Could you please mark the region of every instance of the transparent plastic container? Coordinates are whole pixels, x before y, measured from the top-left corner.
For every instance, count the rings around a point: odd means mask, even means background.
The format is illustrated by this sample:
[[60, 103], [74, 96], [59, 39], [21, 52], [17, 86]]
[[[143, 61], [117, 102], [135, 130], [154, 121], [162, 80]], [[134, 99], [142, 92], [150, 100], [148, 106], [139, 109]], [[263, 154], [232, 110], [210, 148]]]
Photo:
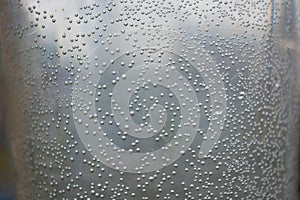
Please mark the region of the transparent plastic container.
[[237, 1], [217, 0], [163, 0], [155, 1], [133, 0], [108, 1], [92, 0], [42, 0], [4, 0], [0, 2], [1, 25], [1, 76], [5, 90], [1, 93], [5, 100], [7, 125], [15, 164], [19, 199], [219, 199], [297, 199], [299, 129], [298, 125], [299, 107], [299, 63], [298, 14], [299, 2], [295, 0], [243, 0]]

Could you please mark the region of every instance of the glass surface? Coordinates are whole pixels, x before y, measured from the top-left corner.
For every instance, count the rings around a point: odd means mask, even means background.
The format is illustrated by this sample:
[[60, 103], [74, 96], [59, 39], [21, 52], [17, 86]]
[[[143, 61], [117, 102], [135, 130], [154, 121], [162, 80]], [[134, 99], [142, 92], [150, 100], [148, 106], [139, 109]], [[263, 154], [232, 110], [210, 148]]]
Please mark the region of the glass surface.
[[294, 0], [243, 0], [237, 1], [217, 0], [159, 0], [155, 1], [133, 0], [107, 1], [85, 0], [42, 0], [4, 0], [0, 3], [2, 47], [2, 77], [4, 81], [9, 135], [17, 174], [19, 199], [238, 199], [296, 199], [298, 146], [299, 80], [298, 1]]

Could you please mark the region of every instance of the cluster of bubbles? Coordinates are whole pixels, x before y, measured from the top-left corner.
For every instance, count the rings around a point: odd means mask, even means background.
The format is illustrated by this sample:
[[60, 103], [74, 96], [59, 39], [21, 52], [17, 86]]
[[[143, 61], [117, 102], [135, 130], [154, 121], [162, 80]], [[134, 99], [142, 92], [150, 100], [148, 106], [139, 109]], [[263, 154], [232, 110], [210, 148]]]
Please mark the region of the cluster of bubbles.
[[16, 142], [16, 159], [23, 163], [18, 169], [31, 176], [27, 180], [19, 180], [23, 199], [235, 199], [292, 199], [291, 172], [295, 164], [293, 152], [297, 137], [294, 124], [297, 113], [293, 104], [297, 72], [294, 40], [292, 14], [293, 0], [273, 1], [249, 0], [233, 1], [193, 0], [127, 0], [111, 1], [99, 0], [77, 1], [62, 0], [58, 2], [33, 0], [16, 0], [10, 2], [7, 9], [14, 13], [7, 31], [12, 55], [7, 58], [16, 80], [13, 87], [21, 124], [19, 132], [15, 133], [21, 142]]

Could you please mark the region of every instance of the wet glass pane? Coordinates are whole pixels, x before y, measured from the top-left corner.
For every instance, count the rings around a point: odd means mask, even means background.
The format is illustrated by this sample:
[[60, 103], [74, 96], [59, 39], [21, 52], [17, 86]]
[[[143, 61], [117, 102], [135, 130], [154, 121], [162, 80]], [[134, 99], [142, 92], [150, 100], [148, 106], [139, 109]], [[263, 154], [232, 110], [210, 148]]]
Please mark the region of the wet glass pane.
[[8, 133], [15, 164], [18, 194], [19, 199], [239, 199], [296, 199], [297, 182], [299, 91], [299, 61], [298, 16], [299, 2], [295, 0], [242, 0], [238, 1], [216, 0], [118, 0], [114, 1], [100, 0], [63, 0], [59, 1], [19, 0], [5, 0], [0, 2], [2, 49], [2, 75]]

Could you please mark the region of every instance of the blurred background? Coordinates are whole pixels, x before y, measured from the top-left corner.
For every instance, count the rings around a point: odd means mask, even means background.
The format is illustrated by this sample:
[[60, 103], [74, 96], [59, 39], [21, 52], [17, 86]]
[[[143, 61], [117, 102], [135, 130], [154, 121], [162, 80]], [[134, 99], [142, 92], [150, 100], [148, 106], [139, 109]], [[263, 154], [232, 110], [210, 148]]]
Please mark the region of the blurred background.
[[1, 114], [3, 110], [3, 104], [1, 104], [0, 109], [0, 200], [11, 200], [15, 199], [13, 194], [14, 194], [15, 189], [14, 187], [13, 176], [12, 161], [10, 157], [10, 153], [8, 143], [8, 138], [6, 137], [3, 117]]
[[14, 199], [13, 195], [14, 191], [13, 174], [12, 165], [11, 161], [9, 157], [9, 152], [7, 142], [6, 143], [7, 138], [6, 138], [2, 128], [1, 127], [0, 140], [0, 200], [10, 200]]

